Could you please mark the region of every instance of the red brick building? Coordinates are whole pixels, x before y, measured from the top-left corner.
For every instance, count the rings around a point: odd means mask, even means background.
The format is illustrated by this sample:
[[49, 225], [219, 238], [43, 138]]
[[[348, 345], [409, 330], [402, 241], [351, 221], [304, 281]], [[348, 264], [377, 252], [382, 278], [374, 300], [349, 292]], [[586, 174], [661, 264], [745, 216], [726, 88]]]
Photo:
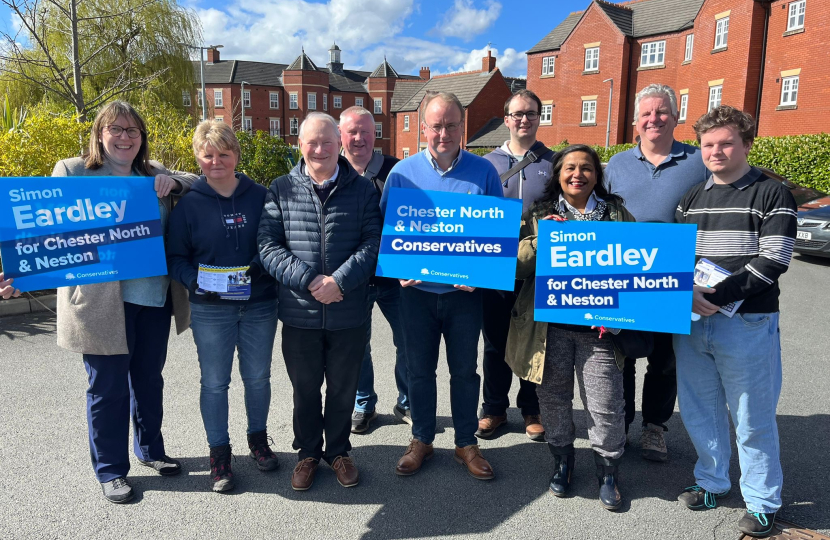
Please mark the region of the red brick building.
[[723, 103], [742, 108], [758, 119], [760, 136], [830, 132], [830, 73], [823, 30], [830, 24], [830, 4], [814, 0], [641, 0], [617, 5], [595, 0], [584, 11], [572, 13], [528, 52], [528, 86], [544, 101], [539, 138], [552, 145], [564, 141], [604, 145], [608, 130], [611, 145], [635, 140], [633, 123], [635, 93], [650, 83], [668, 84], [677, 92], [680, 121], [675, 137], [682, 140], [695, 138], [691, 125], [711, 107]]

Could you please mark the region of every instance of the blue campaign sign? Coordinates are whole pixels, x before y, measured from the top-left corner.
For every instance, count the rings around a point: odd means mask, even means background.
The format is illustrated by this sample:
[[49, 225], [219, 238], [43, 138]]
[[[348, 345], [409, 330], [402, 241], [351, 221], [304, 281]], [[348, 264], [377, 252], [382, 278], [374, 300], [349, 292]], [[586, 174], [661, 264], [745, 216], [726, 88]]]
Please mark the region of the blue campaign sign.
[[387, 204], [376, 275], [421, 281], [505, 290], [514, 290], [518, 241], [522, 204], [520, 200], [490, 196], [399, 188], [390, 188]]
[[6, 278], [15, 277], [14, 286], [22, 291], [27, 291], [162, 275], [167, 274], [163, 231], [161, 226], [158, 200], [153, 187], [153, 178], [145, 177], [12, 177], [0, 178], [0, 253]]
[[693, 277], [695, 258], [696, 225], [578, 221], [559, 222], [546, 220], [539, 222], [536, 275], [535, 320], [580, 325], [686, 334], [690, 333]]

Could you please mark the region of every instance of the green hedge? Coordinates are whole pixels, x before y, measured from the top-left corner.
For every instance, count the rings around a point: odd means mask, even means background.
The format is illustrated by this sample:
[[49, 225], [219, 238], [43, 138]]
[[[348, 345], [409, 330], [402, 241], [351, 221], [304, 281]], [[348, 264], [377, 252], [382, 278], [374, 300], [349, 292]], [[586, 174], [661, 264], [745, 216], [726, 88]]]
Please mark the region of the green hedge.
[[[750, 164], [770, 169], [800, 185], [814, 188], [826, 193], [830, 193], [830, 134], [822, 133], [815, 135], [785, 136], [779, 137], [762, 137], [756, 139], [749, 157]], [[597, 152], [603, 162], [607, 162], [612, 156], [636, 146], [632, 143], [613, 145], [607, 149], [603, 146], [591, 146]], [[469, 151], [481, 157], [494, 149], [475, 148]], [[570, 144], [566, 141], [551, 147], [555, 151], [563, 149]], [[683, 141], [689, 144], [699, 146], [696, 141]]]

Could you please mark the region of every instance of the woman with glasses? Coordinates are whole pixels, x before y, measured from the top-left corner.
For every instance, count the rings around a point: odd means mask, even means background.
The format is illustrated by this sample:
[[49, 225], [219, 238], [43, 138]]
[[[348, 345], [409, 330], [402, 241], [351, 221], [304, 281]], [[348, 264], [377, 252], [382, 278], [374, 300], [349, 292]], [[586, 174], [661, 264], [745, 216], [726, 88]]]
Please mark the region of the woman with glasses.
[[[537, 392], [546, 441], [554, 458], [554, 473], [550, 481], [550, 491], [558, 497], [567, 497], [574, 468], [575, 427], [573, 421], [574, 373], [577, 379], [582, 400], [588, 415], [588, 435], [593, 451], [601, 505], [608, 510], [618, 510], [623, 503], [617, 484], [617, 468], [623, 454], [625, 439], [622, 357], [617, 361], [612, 340], [590, 326], [533, 322], [537, 238], [539, 221], [635, 221], [619, 197], [607, 193], [602, 185], [602, 169], [600, 159], [594, 150], [584, 145], [572, 145], [559, 152], [553, 160], [553, 174], [542, 197], [522, 217], [516, 278], [524, 281], [513, 311], [508, 338], [507, 361], [516, 372], [532, 375], [539, 384]], [[579, 222], [567, 225], [578, 230]]]
[[[186, 290], [164, 275], [144, 278], [59, 288], [57, 298], [57, 337], [59, 346], [82, 354], [88, 378], [87, 411], [90, 451], [93, 467], [106, 499], [114, 503], [125, 503], [133, 498], [134, 493], [126, 477], [130, 467], [128, 441], [130, 418], [133, 423], [133, 450], [140, 463], [166, 476], [178, 474], [181, 470], [179, 462], [167, 456], [161, 431], [163, 411], [163, 384], [162, 371], [166, 359], [171, 313], [175, 315], [177, 330], [182, 333], [189, 326], [189, 309]], [[55, 164], [52, 176], [153, 176], [163, 229], [172, 208], [172, 195], [185, 193], [196, 177], [185, 173], [172, 173], [157, 162], [149, 160], [146, 128], [143, 120], [134, 108], [126, 102], [114, 101], [101, 108], [93, 123], [88, 152], [85, 156], [66, 159]]]

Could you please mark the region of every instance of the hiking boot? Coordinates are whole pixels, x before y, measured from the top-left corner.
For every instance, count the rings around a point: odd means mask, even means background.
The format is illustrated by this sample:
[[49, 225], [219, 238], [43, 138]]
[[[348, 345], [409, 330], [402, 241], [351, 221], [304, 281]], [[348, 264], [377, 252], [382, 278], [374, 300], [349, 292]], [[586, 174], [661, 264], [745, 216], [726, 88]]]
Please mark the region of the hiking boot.
[[729, 490], [720, 493], [708, 492], [697, 484], [686, 488], [680, 495], [676, 498], [688, 508], [695, 511], [701, 510], [712, 509], [716, 508], [717, 504], [717, 500], [725, 497], [729, 494]]
[[525, 425], [526, 436], [531, 440], [539, 442], [540, 441], [544, 441], [545, 433], [544, 427], [542, 425], [540, 415], [524, 415], [523, 417]]
[[664, 429], [662, 426], [648, 423], [644, 426], [640, 440], [641, 454], [643, 458], [651, 461], [664, 462], [668, 461], [667, 449], [664, 437]]
[[[565, 497], [569, 488], [574, 465], [574, 454], [572, 450], [571, 453], [558, 454], [554, 453], [554, 473], [550, 480], [549, 488], [552, 494], [558, 497]], [[553, 452], [554, 447], [551, 447], [551, 451]]]
[[474, 435], [478, 438], [487, 439], [492, 437], [500, 426], [506, 424], [507, 420], [506, 415], [489, 415], [485, 414], [479, 421], [478, 425], [478, 429]]
[[269, 443], [273, 444], [273, 440], [268, 436], [266, 430], [246, 435], [250, 451], [249, 456], [255, 460], [259, 470], [264, 471], [272, 471], [277, 469], [279, 464], [277, 457], [271, 449]]
[[157, 460], [149, 460], [147, 461], [138, 459], [139, 463], [147, 467], [152, 468], [158, 472], [161, 476], [170, 476], [179, 474], [181, 471], [181, 466], [180, 462], [166, 455]]
[[125, 477], [118, 477], [111, 481], [102, 483], [102, 489], [104, 497], [110, 502], [117, 504], [125, 503], [133, 499], [134, 493], [129, 483]]
[[767, 537], [773, 531], [776, 513], [766, 513], [752, 512], [748, 510], [738, 523], [738, 527], [741, 532], [749, 536], [756, 537]]
[[352, 415], [351, 433], [355, 433], [357, 434], [366, 432], [369, 428], [371, 421], [378, 417], [377, 411], [368, 412], [358, 411], [355, 410]]
[[210, 472], [213, 492], [223, 492], [231, 490], [235, 487], [235, 483], [231, 465], [232, 455], [231, 444], [210, 448]]
[[396, 404], [393, 408], [393, 414], [397, 420], [412, 426], [412, 422], [411, 413], [410, 409], [402, 407], [400, 404]]

